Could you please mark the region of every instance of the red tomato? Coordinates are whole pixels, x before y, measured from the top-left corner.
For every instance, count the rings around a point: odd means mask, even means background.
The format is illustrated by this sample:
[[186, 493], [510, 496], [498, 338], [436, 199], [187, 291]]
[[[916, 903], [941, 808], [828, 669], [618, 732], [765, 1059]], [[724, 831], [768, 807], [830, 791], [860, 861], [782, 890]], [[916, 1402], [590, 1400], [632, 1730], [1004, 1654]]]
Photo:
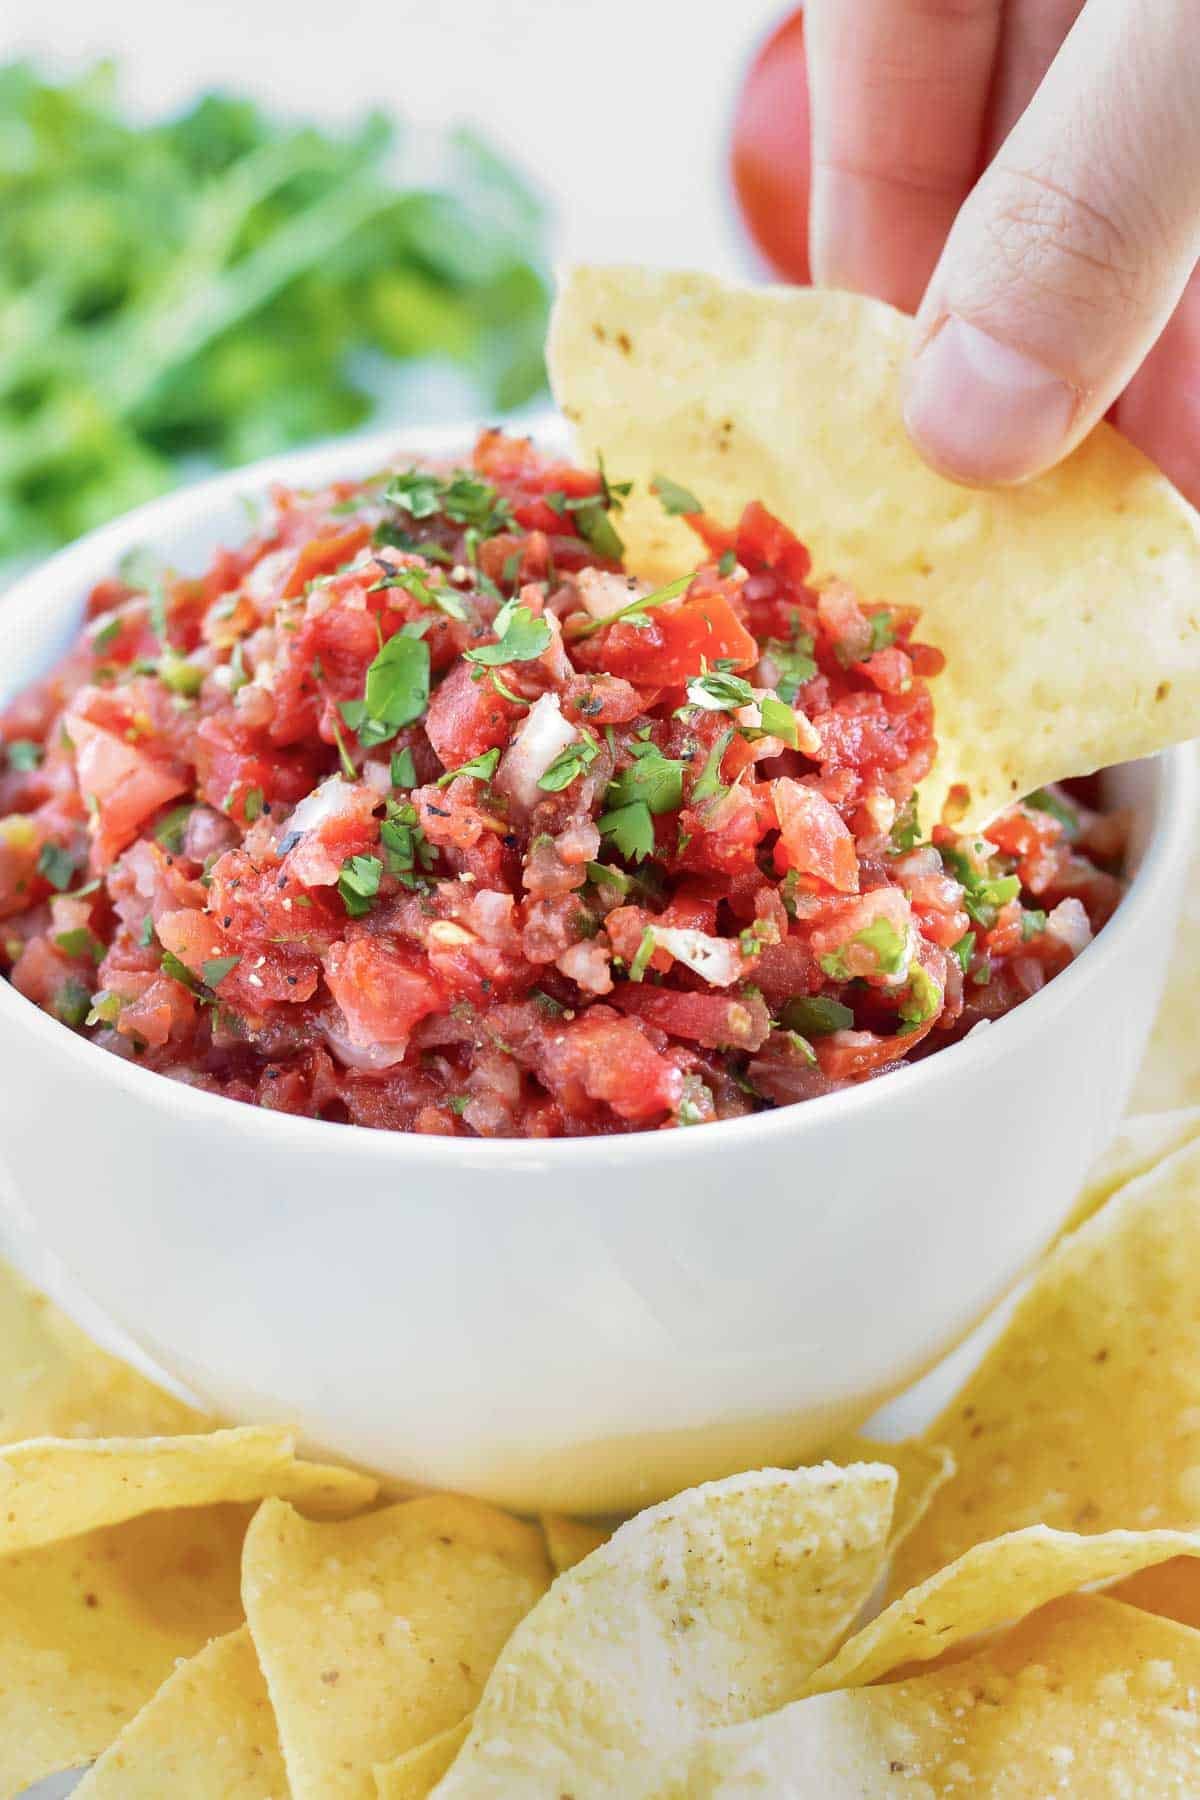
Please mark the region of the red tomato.
[[786, 279], [806, 286], [811, 280], [808, 258], [808, 229], [810, 166], [810, 115], [801, 8], [784, 19], [761, 48], [745, 79], [734, 117], [731, 150], [733, 184], [742, 216], [756, 245], [777, 272]]
[[639, 628], [621, 622], [614, 625], [597, 638], [577, 644], [577, 659], [636, 683], [652, 683], [662, 687], [684, 686], [688, 680], [721, 659], [728, 659], [737, 671], [754, 666], [760, 649], [723, 594], [717, 592], [669, 609], [652, 610], [648, 615], [649, 624]]

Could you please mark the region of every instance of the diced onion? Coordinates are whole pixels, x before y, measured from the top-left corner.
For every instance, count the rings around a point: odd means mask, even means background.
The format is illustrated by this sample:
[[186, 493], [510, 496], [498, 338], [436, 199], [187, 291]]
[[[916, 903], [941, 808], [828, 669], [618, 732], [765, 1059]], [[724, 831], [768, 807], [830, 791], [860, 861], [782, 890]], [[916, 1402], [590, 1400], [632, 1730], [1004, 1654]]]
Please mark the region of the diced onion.
[[651, 586], [632, 577], [585, 567], [576, 575], [576, 585], [582, 604], [593, 619], [607, 618], [651, 592]]
[[577, 739], [578, 733], [575, 727], [563, 717], [557, 695], [548, 693], [541, 696], [533, 706], [500, 763], [494, 786], [519, 805], [530, 809], [542, 796], [537, 783], [561, 752]]
[[743, 959], [736, 943], [692, 928], [653, 926], [649, 927], [655, 945], [663, 949], [710, 984], [717, 987], [728, 987], [741, 977], [743, 966]]
[[1045, 935], [1055, 939], [1068, 948], [1073, 956], [1078, 954], [1092, 941], [1092, 929], [1084, 906], [1078, 898], [1070, 897], [1059, 902], [1048, 915], [1045, 928]]

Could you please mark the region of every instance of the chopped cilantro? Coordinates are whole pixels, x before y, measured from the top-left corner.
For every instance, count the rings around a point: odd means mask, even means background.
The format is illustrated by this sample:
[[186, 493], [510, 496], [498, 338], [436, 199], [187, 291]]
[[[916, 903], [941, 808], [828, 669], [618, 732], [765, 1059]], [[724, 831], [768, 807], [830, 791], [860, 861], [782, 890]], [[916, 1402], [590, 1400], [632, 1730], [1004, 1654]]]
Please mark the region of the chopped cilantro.
[[98, 621], [91, 635], [91, 646], [94, 652], [104, 651], [114, 643], [121, 631], [121, 619], [115, 614]]
[[969, 931], [951, 946], [951, 952], [957, 959], [964, 975], [968, 975], [975, 953], [977, 938], [975, 931]]
[[340, 711], [347, 725], [356, 732], [365, 749], [387, 742], [399, 729], [421, 717], [428, 706], [430, 683], [430, 655], [428, 645], [420, 638], [403, 630], [385, 642], [367, 670], [364, 700], [342, 703]]
[[764, 654], [778, 669], [777, 693], [783, 702], [792, 705], [802, 687], [816, 676], [818, 669], [813, 655], [814, 639], [799, 628], [799, 616], [795, 614], [790, 643], [768, 638], [764, 645]]
[[589, 861], [586, 866], [588, 880], [596, 885], [610, 884], [623, 895], [628, 894], [634, 884], [630, 877], [623, 871], [613, 866]]
[[689, 704], [710, 711], [730, 711], [754, 703], [754, 693], [749, 683], [741, 677], [724, 670], [711, 670], [692, 678], [687, 684], [686, 693]]
[[887, 609], [878, 609], [868, 614], [868, 620], [871, 630], [871, 641], [869, 654], [873, 654], [892, 645], [895, 640], [895, 627], [892, 615]]
[[921, 831], [918, 814], [917, 796], [913, 793], [899, 810], [891, 829], [890, 840], [892, 848], [899, 853], [905, 853], [915, 848], [921, 842]]
[[1040, 935], [1045, 929], [1047, 921], [1047, 914], [1045, 910], [1028, 908], [1022, 911], [1021, 921], [1022, 941], [1028, 942]]
[[231, 696], [236, 695], [247, 684], [250, 679], [245, 667], [243, 645], [240, 639], [234, 646], [228, 667], [230, 672], [229, 692]]
[[500, 667], [510, 663], [534, 660], [544, 652], [552, 640], [551, 628], [544, 618], [537, 617], [529, 608], [511, 598], [502, 606], [492, 625], [499, 639], [496, 643], [466, 650], [463, 656], [481, 669]]
[[75, 958], [80, 957], [89, 957], [98, 965], [104, 958], [104, 948], [88, 928], [81, 927], [57, 934], [54, 940], [57, 948], [65, 955]]
[[63, 1023], [73, 1029], [81, 1029], [87, 1020], [91, 1009], [92, 999], [90, 988], [75, 977], [71, 977], [59, 989], [53, 1004], [54, 1015]]
[[759, 703], [763, 733], [778, 738], [793, 750], [798, 747], [798, 725], [793, 709], [775, 696], [767, 696]]
[[692, 802], [721, 794], [725, 791], [720, 779], [721, 764], [726, 750], [735, 734], [735, 728], [731, 727], [721, 733], [713, 744], [700, 775], [692, 787], [690, 798]]
[[348, 914], [352, 917], [361, 917], [371, 911], [377, 895], [383, 871], [383, 864], [378, 857], [360, 855], [349, 858], [342, 866], [338, 881], [338, 890]]
[[964, 851], [953, 847], [942, 847], [941, 860], [963, 887], [963, 906], [973, 921], [986, 931], [995, 925], [999, 910], [1020, 895], [1020, 881], [1017, 875], [999, 876], [978, 868]]
[[439, 788], [447, 786], [462, 776], [471, 777], [488, 783], [495, 773], [500, 757], [500, 749], [496, 747], [479, 755], [457, 768], [446, 772], [438, 779], [436, 784]]
[[646, 741], [629, 745], [635, 760], [616, 776], [607, 789], [606, 802], [611, 808], [623, 808], [634, 803], [643, 802], [651, 813], [660, 814], [676, 810], [682, 805], [683, 777], [686, 765], [683, 761], [666, 757], [654, 743]]
[[464, 1114], [470, 1103], [471, 1097], [468, 1093], [449, 1097], [448, 1103], [450, 1110], [457, 1116]]
[[651, 491], [657, 496], [665, 511], [670, 515], [702, 514], [704, 507], [694, 494], [666, 476], [656, 474], [651, 481]]
[[265, 810], [265, 800], [262, 788], [256, 786], [250, 788], [243, 797], [243, 815], [248, 824], [253, 823], [262, 816]]
[[737, 564], [736, 552], [731, 548], [723, 552], [717, 562], [718, 573], [722, 578], [727, 578], [734, 574]]
[[[899, 974], [903, 967], [907, 948], [906, 938], [887, 918], [879, 917], [853, 935], [852, 942], [871, 950], [875, 958], [877, 972], [885, 974]], [[843, 981], [853, 978], [843, 953], [839, 951], [820, 956], [818, 960], [823, 971], [833, 979]]]
[[28, 773], [37, 769], [42, 759], [42, 749], [36, 742], [26, 739], [16, 739], [7, 744], [7, 760], [9, 768], [15, 772]]
[[180, 983], [190, 991], [195, 991], [196, 982], [191, 972], [178, 956], [168, 950], [164, 950], [160, 960], [160, 965], [164, 974]]
[[470, 471], [457, 470], [447, 479], [427, 471], [413, 468], [394, 477], [385, 491], [385, 501], [414, 519], [431, 518], [440, 514], [454, 522], [468, 527], [484, 537], [491, 536], [513, 522], [511, 505], [495, 488]]
[[576, 528], [579, 534], [589, 545], [596, 555], [607, 560], [620, 561], [624, 554], [624, 544], [611, 520], [603, 499], [596, 498], [574, 508]]
[[57, 892], [63, 892], [68, 888], [79, 867], [79, 860], [72, 852], [53, 842], [45, 842], [38, 857], [37, 870]]
[[144, 918], [138, 934], [137, 941], [140, 947], [148, 949], [153, 945], [155, 938], [155, 926], [152, 914], [147, 914]]
[[567, 746], [557, 755], [538, 780], [537, 786], [546, 792], [560, 792], [568, 786], [589, 767], [599, 753], [599, 745], [590, 734], [584, 733], [577, 741]]
[[390, 547], [421, 556], [426, 561], [451, 568], [455, 560], [451, 553], [442, 546], [431, 540], [418, 538], [391, 521], [385, 521], [376, 527], [372, 535], [372, 542], [377, 547]]
[[656, 947], [653, 929], [647, 926], [644, 930], [637, 950], [629, 966], [628, 976], [630, 981], [636, 983], [642, 983], [648, 965]]
[[640, 861], [652, 854], [654, 847], [654, 828], [650, 807], [643, 801], [635, 801], [605, 812], [597, 821], [601, 834], [611, 839], [619, 854], [629, 861]]
[[400, 589], [407, 592], [423, 606], [437, 609], [454, 620], [464, 623], [469, 616], [467, 607], [462, 597], [447, 585], [430, 586], [416, 570], [404, 569], [391, 573], [374, 584], [370, 591], [374, 592], [386, 589]]
[[823, 1036], [839, 1030], [854, 1028], [854, 1014], [850, 1008], [830, 996], [796, 996], [781, 1009], [780, 1019], [785, 1028], [807, 1038]]
[[1078, 816], [1070, 806], [1050, 789], [1039, 789], [1027, 796], [1024, 801], [1025, 807], [1048, 814], [1056, 819], [1063, 826], [1067, 839], [1074, 839], [1078, 834], [1081, 825]]
[[411, 789], [417, 785], [417, 778], [413, 756], [411, 749], [406, 748], [398, 752], [393, 752], [390, 763], [390, 776], [391, 784], [394, 788]]
[[221, 958], [207, 959], [202, 966], [202, 978], [206, 986], [215, 990], [241, 961], [241, 956], [236, 954]]
[[394, 477], [385, 490], [385, 500], [391, 505], [417, 519], [435, 516], [441, 509], [441, 482], [435, 474], [414, 467]]
[[694, 577], [687, 574], [648, 595], [637, 598], [618, 611], [602, 618], [592, 620], [579, 629], [574, 635], [581, 640], [619, 622], [640, 626], [648, 624], [645, 613], [684, 594], [690, 586]]

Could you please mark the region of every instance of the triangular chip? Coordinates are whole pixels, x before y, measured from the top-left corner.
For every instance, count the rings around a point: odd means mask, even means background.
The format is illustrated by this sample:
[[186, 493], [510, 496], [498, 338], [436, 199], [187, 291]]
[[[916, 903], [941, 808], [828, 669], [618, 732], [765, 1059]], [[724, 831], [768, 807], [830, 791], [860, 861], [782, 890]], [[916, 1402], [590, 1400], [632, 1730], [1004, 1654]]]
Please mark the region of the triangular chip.
[[213, 1422], [147, 1380], [133, 1368], [102, 1350], [44, 1295], [32, 1288], [11, 1266], [0, 1259], [0, 1444], [47, 1436], [62, 1437], [162, 1436], [206, 1430]]
[[251, 1509], [243, 1506], [212, 1506], [149, 1514], [103, 1531], [0, 1558], [0, 1793], [12, 1796], [43, 1776], [88, 1762], [105, 1749], [169, 1676], [179, 1659], [193, 1656], [211, 1637], [234, 1631], [243, 1618], [238, 1584], [241, 1546]]
[[[1188, 1107], [1171, 1111], [1134, 1115], [1123, 1120], [1110, 1144], [1092, 1167], [1062, 1230], [1064, 1235], [1076, 1229], [1095, 1213], [1122, 1186], [1148, 1172], [1176, 1150], [1200, 1136], [1200, 1107]], [[1198, 1010], [1192, 997], [1189, 1002], [1194, 1015]], [[1195, 992], [1189, 983], [1189, 997]]]
[[611, 477], [637, 483], [620, 521], [633, 568], [676, 574], [697, 562], [696, 541], [647, 491], [658, 473], [688, 488], [718, 520], [734, 523], [744, 503], [759, 498], [811, 546], [817, 576], [842, 575], [869, 597], [921, 607], [920, 638], [941, 648], [948, 664], [932, 686], [941, 754], [922, 791], [922, 818], [935, 823], [951, 783], [970, 788], [969, 820], [982, 823], [1009, 802], [1052, 781], [1143, 755], [1194, 735], [1200, 711], [1200, 519], [1153, 466], [1112, 429], [1101, 425], [1062, 467], [1020, 488], [980, 493], [948, 483], [922, 463], [902, 427], [899, 382], [913, 322], [873, 299], [818, 290], [731, 287], [707, 276], [629, 268], [582, 268], [569, 272], [552, 323], [548, 357], [555, 394], [590, 459], [602, 452]]
[[963, 1389], [928, 1430], [930, 1439], [951, 1448], [958, 1472], [934, 1497], [930, 1510], [897, 1554], [892, 1591], [901, 1592], [959, 1556], [968, 1546], [1038, 1521], [1072, 1531], [1200, 1526], [1200, 1307], [1197, 1303], [1197, 1271], [1200, 1267], [1200, 1142], [1194, 1142], [1118, 1190], [1101, 1210], [1053, 1250], [1036, 1272], [1006, 1328]]
[[548, 1596], [516, 1631], [493, 1672], [466, 1745], [438, 1789], [438, 1800], [509, 1800], [570, 1794], [573, 1800], [636, 1800], [651, 1760], [677, 1757], [698, 1731], [767, 1711], [794, 1695], [856, 1616], [882, 1572], [896, 1480], [891, 1468], [864, 1464], [845, 1470], [825, 1465], [797, 1471], [762, 1471], [695, 1488], [634, 1518], [583, 1562], [557, 1579]]
[[893, 1684], [817, 1696], [732, 1730], [716, 1733], [695, 1745], [689, 1762], [653, 1788], [653, 1800], [924, 1800], [939, 1796], [1001, 1800], [1190, 1800], [1200, 1791], [1200, 1735], [1195, 1726], [1200, 1683], [1200, 1634], [1098, 1596], [1071, 1596], [1048, 1606], [977, 1654], [928, 1674]]
[[288, 1786], [272, 1710], [247, 1628], [216, 1639], [177, 1669], [111, 1745], [75, 1792], [74, 1800], [199, 1800], [290, 1800]]
[[555, 1514], [548, 1514], [540, 1517], [550, 1559], [556, 1573], [560, 1574], [575, 1566], [608, 1540], [611, 1532], [583, 1520], [578, 1520]]
[[379, 1800], [425, 1800], [452, 1765], [468, 1737], [473, 1719], [469, 1716], [456, 1725], [387, 1764], [377, 1765], [374, 1772]]
[[964, 1640], [994, 1630], [1055, 1598], [1090, 1584], [1110, 1581], [1182, 1553], [1200, 1557], [1200, 1533], [1115, 1531], [1087, 1537], [1035, 1526], [974, 1546], [953, 1563], [900, 1597], [855, 1635], [812, 1678], [806, 1690], [815, 1694], [874, 1682], [901, 1664], [931, 1661]]
[[85, 1532], [148, 1512], [177, 1507], [254, 1500], [281, 1492], [311, 1501], [316, 1511], [354, 1510], [373, 1499], [378, 1484], [351, 1471], [296, 1461], [288, 1430], [250, 1427], [194, 1436], [101, 1440], [37, 1440], [5, 1447], [0, 1457], [0, 1555]]
[[341, 1524], [310, 1524], [282, 1502], [264, 1503], [247, 1535], [242, 1583], [247, 1616], [274, 1706], [294, 1800], [374, 1800], [373, 1769], [454, 1726], [475, 1706], [498, 1653], [517, 1624], [547, 1589], [552, 1576], [541, 1532], [475, 1501], [442, 1495], [409, 1501]]
[[825, 1449], [824, 1458], [843, 1466], [864, 1462], [889, 1464], [896, 1470], [898, 1482], [889, 1537], [889, 1550], [893, 1553], [908, 1537], [925, 1514], [935, 1494], [951, 1477], [954, 1471], [954, 1458], [943, 1446], [925, 1443], [919, 1439], [884, 1441], [850, 1433], [836, 1440]]

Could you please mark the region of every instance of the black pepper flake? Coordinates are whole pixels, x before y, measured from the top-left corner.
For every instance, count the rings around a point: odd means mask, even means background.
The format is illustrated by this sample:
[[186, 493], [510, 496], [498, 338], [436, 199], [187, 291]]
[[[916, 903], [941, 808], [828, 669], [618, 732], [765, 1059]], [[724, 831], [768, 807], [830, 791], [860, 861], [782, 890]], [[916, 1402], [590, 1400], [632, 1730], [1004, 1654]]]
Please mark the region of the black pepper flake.
[[501, 841], [504, 847], [511, 850], [519, 847], [519, 839], [515, 833], [509, 832], [504, 835]]
[[432, 815], [444, 818], [448, 818], [452, 815], [448, 810], [442, 809], [430, 803], [426, 802], [426, 810]]

